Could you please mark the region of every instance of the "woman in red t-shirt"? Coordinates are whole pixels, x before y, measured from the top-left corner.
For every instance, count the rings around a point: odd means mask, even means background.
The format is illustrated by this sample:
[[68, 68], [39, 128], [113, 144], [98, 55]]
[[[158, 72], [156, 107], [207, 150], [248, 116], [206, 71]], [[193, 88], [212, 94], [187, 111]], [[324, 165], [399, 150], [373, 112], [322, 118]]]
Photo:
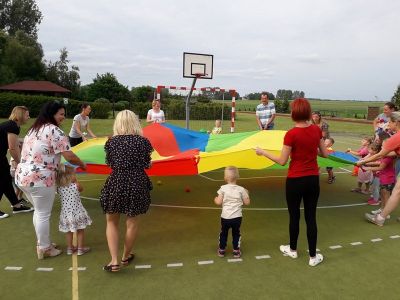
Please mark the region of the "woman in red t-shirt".
[[284, 255], [293, 258], [297, 258], [297, 243], [299, 232], [300, 210], [301, 199], [304, 203], [304, 211], [307, 228], [307, 234], [310, 258], [309, 263], [310, 266], [315, 266], [322, 262], [323, 258], [322, 254], [316, 253], [317, 235], [316, 210], [320, 191], [319, 180], [319, 171], [317, 161], [318, 154], [324, 157], [328, 157], [328, 152], [324, 144], [321, 130], [317, 125], [310, 124], [311, 114], [311, 106], [307, 99], [299, 98], [291, 102], [291, 116], [295, 126], [287, 132], [285, 136], [281, 153], [279, 157], [272, 154], [260, 148], [256, 148], [257, 155], [264, 156], [273, 161], [281, 165], [285, 165], [290, 157], [290, 161], [288, 173], [286, 181], [286, 198], [290, 220], [289, 226], [290, 240], [290, 245], [281, 245], [280, 250]]
[[[400, 112], [393, 112], [390, 114], [388, 128], [396, 133], [388, 139], [383, 142], [381, 151], [378, 153], [369, 157], [363, 159], [357, 162], [357, 165], [360, 166], [370, 162], [375, 161], [382, 158], [386, 156], [400, 156]], [[384, 208], [380, 214], [374, 215], [366, 213], [365, 218], [369, 221], [379, 226], [383, 226], [387, 216], [399, 205], [400, 199], [400, 181], [397, 177], [396, 183], [391, 195], [388, 200]]]

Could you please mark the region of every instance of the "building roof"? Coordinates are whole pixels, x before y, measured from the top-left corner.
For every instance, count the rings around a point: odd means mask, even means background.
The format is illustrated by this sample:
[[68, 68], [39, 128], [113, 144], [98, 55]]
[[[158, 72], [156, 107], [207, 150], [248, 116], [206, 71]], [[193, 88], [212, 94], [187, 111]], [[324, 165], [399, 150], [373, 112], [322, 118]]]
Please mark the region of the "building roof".
[[21, 91], [42, 92], [47, 92], [66, 93], [70, 93], [71, 91], [58, 85], [48, 81], [22, 81], [18, 82], [2, 86], [0, 86], [0, 90], [7, 91]]

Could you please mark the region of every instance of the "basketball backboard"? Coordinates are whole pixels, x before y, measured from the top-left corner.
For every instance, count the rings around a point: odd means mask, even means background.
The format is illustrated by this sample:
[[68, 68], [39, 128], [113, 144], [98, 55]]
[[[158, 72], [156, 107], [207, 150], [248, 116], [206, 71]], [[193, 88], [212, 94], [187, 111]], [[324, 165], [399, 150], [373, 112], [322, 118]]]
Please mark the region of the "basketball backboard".
[[184, 52], [183, 55], [183, 77], [188, 78], [192, 78], [213, 79], [213, 55], [205, 54], [192, 53]]

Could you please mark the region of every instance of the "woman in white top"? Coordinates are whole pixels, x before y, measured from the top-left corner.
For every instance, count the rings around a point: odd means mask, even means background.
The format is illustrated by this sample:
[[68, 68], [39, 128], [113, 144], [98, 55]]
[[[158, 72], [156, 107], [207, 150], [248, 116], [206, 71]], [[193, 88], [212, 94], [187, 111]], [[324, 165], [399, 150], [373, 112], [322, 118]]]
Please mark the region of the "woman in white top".
[[164, 123], [165, 121], [165, 117], [164, 113], [160, 108], [161, 105], [160, 100], [156, 99], [152, 101], [152, 109], [149, 110], [147, 116], [147, 123]]
[[69, 135], [69, 139], [71, 147], [72, 147], [81, 143], [86, 140], [87, 141], [85, 129], [89, 135], [93, 138], [97, 138], [91, 130], [89, 124], [89, 115], [91, 111], [91, 106], [88, 104], [84, 103], [81, 107], [81, 113], [77, 115], [74, 117], [72, 126]]

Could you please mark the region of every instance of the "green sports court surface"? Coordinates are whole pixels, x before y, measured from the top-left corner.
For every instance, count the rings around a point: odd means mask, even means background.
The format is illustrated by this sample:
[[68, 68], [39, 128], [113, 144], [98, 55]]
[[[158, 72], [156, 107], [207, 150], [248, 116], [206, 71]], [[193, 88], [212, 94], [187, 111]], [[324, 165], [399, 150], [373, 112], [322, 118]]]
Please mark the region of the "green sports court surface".
[[[278, 249], [279, 245], [288, 243], [288, 217], [284, 195], [285, 170], [241, 170], [240, 184], [250, 191], [251, 205], [243, 210], [242, 245], [243, 255], [241, 260], [233, 260], [229, 250], [225, 258], [219, 258], [216, 254], [218, 242], [220, 209], [212, 203], [217, 190], [222, 183], [223, 171], [219, 170], [197, 176], [181, 177], [153, 177], [152, 206], [148, 213], [141, 217], [140, 230], [135, 249], [136, 257], [133, 264], [116, 273], [106, 273], [101, 267], [110, 261], [105, 236], [105, 220], [98, 199], [105, 177], [97, 175], [78, 175], [85, 189], [81, 199], [94, 222], [86, 231], [86, 242], [93, 250], [84, 256], [61, 256], [38, 261], [35, 254], [35, 239], [31, 213], [14, 215], [0, 221], [1, 235], [0, 260], [0, 299], [219, 299], [373, 299], [379, 295], [387, 299], [398, 299], [400, 270], [400, 223], [395, 220], [400, 214], [400, 209], [394, 212], [391, 218], [383, 228], [367, 223], [362, 216], [372, 208], [365, 205], [368, 196], [349, 192], [356, 182], [349, 169], [335, 169], [337, 181], [331, 185], [327, 183], [327, 175], [321, 169], [321, 193], [318, 212], [319, 235], [318, 248], [326, 259], [322, 264], [314, 268], [309, 267], [304, 219], [301, 220], [301, 229], [298, 246], [299, 258], [293, 259], [282, 256]], [[65, 249], [65, 236], [58, 231], [58, 219], [60, 204], [56, 197], [51, 226], [53, 241]], [[359, 143], [359, 139], [339, 137], [335, 148], [356, 147]], [[4, 197], [0, 203], [0, 210], [10, 213], [9, 203]], [[189, 186], [190, 192], [184, 191]]]

